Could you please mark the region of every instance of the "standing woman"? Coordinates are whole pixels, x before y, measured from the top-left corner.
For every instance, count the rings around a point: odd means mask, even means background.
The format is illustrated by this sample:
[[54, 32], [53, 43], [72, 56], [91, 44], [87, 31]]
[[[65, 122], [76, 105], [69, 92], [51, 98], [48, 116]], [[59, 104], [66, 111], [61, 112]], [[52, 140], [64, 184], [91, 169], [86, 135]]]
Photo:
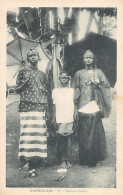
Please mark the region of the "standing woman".
[[80, 70], [76, 72], [74, 80], [75, 98], [74, 96], [75, 110], [74, 115], [75, 119], [78, 119], [78, 126], [79, 158], [79, 162], [81, 165], [94, 166], [99, 165], [101, 160], [105, 160], [104, 159], [106, 155], [106, 145], [105, 134], [102, 122], [102, 118], [104, 117], [108, 117], [110, 112], [111, 107], [110, 94], [110, 85], [104, 74], [101, 70], [96, 68], [95, 61], [95, 57], [92, 51], [88, 50], [84, 53], [83, 60], [85, 65], [85, 69]]
[[21, 69], [18, 75], [16, 83], [17, 85], [16, 89], [20, 96], [19, 113], [20, 111], [20, 124], [21, 130], [20, 134], [19, 151], [19, 158], [21, 165], [22, 166], [23, 166], [27, 163], [28, 164], [29, 176], [35, 176], [35, 169], [37, 165], [46, 160], [47, 156], [47, 143], [46, 126], [45, 115], [47, 108], [47, 99], [48, 95], [47, 86], [47, 79], [45, 73], [39, 70], [37, 66], [40, 59], [38, 51], [35, 49], [30, 49], [30, 50], [27, 54], [27, 59], [30, 64], [29, 67], [24, 67], [26, 68]]

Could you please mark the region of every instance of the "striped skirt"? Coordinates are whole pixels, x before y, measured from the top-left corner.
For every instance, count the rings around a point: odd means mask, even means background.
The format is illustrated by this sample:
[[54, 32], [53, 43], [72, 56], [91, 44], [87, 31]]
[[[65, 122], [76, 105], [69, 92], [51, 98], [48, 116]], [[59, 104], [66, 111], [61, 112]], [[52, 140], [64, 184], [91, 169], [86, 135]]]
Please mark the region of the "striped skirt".
[[19, 159], [21, 159], [26, 160], [26, 161], [36, 157], [41, 158], [46, 158], [47, 156], [47, 140], [46, 129], [45, 112], [24, 112], [20, 113], [20, 122], [21, 130], [19, 148]]

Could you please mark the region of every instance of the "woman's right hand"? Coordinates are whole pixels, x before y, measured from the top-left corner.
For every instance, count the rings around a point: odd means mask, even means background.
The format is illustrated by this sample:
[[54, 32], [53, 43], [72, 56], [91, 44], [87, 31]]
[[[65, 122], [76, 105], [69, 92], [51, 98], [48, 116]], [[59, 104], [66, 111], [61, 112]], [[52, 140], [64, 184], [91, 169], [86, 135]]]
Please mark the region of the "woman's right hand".
[[24, 81], [23, 82], [19, 87], [18, 85], [16, 88], [17, 93], [21, 93], [25, 88], [26, 85], [30, 79], [31, 78], [28, 78]]
[[23, 84], [29, 83], [27, 82], [31, 79], [29, 78], [27, 78], [27, 79], [23, 81]]
[[76, 122], [79, 118], [78, 113], [78, 111], [75, 107], [74, 112], [74, 119]]
[[31, 79], [31, 74], [28, 72], [27, 71], [24, 75], [24, 82], [29, 81], [27, 80]]

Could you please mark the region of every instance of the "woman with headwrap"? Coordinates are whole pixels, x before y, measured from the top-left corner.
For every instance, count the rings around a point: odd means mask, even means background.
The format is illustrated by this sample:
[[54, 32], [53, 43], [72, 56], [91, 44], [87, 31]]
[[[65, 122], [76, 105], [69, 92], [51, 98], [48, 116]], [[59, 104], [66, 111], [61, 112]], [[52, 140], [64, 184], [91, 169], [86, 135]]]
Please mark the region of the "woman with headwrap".
[[84, 53], [83, 60], [85, 65], [85, 69], [80, 70], [76, 72], [74, 79], [74, 84], [75, 94], [74, 98], [75, 108], [74, 116], [76, 121], [78, 118], [78, 131], [79, 153], [79, 163], [82, 165], [93, 166], [97, 166], [95, 165], [100, 163], [98, 162], [105, 159], [106, 154], [106, 145], [105, 134], [102, 122], [102, 118], [104, 117], [108, 117], [111, 109], [110, 92], [110, 85], [104, 74], [101, 70], [96, 68], [96, 64], [93, 68], [95, 61], [95, 57], [93, 53], [89, 50], [88, 50]]
[[18, 75], [16, 83], [17, 85], [16, 89], [20, 96], [19, 113], [20, 111], [20, 124], [21, 130], [20, 134], [19, 151], [19, 158], [22, 166], [27, 163], [29, 167], [29, 173], [30, 177], [35, 176], [35, 169], [39, 163], [44, 162], [47, 156], [47, 145], [46, 126], [45, 115], [47, 108], [47, 98], [48, 94], [47, 87], [47, 79], [45, 73], [39, 70], [37, 66], [40, 59], [38, 51], [35, 49], [30, 49], [30, 50], [27, 54], [27, 59], [30, 64], [29, 66], [22, 69], [20, 71]]

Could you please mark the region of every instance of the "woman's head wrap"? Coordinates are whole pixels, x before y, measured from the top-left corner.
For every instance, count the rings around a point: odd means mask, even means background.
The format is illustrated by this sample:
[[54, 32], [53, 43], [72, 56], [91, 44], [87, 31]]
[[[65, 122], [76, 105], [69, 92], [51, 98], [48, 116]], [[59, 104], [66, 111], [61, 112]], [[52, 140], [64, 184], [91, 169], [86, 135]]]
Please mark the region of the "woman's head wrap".
[[93, 52], [90, 50], [86, 50], [83, 56], [83, 58], [88, 57], [86, 56], [90, 57], [94, 57], [93, 58], [95, 57]]
[[36, 48], [30, 48], [30, 49], [27, 54], [27, 61], [29, 61], [29, 56], [34, 54], [37, 55], [38, 55], [39, 61], [41, 60], [39, 54], [39, 53]]

